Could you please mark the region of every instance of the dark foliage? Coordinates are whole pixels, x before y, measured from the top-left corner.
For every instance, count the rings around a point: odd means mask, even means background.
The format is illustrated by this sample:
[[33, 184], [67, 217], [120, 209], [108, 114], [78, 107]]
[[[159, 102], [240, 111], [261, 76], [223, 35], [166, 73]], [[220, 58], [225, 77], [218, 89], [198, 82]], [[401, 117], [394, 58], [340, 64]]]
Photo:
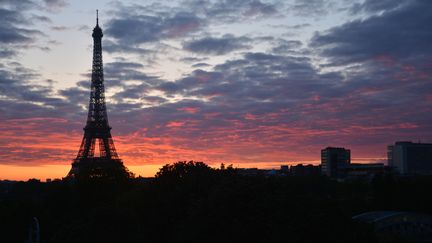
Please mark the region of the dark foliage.
[[77, 184], [66, 181], [56, 181], [48, 183], [42, 183], [36, 180], [14, 183], [2, 183], [0, 187], [0, 226], [1, 242], [25, 242], [32, 218], [37, 217], [40, 223], [43, 242], [246, 242], [404, 242], [394, 236], [377, 235], [370, 226], [358, 224], [351, 220], [352, 216], [366, 211], [379, 210], [400, 210], [432, 213], [432, 197], [428, 195], [432, 184], [432, 177], [396, 179], [391, 177], [377, 178], [372, 183], [360, 182], [341, 183], [322, 177], [283, 177], [241, 176], [236, 169], [213, 169], [201, 162], [190, 161], [163, 166], [154, 179], [135, 178], [126, 183], [114, 183], [101, 181]]

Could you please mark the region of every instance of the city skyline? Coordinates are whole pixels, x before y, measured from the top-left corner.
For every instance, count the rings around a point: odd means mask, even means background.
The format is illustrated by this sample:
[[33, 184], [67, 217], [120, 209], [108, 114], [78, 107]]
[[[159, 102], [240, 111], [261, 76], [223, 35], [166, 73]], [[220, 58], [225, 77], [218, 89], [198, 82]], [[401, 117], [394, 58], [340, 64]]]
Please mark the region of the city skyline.
[[381, 162], [386, 159], [386, 146], [396, 141], [432, 141], [431, 119], [432, 89], [431, 81], [432, 53], [432, 34], [428, 26], [432, 18], [431, 3], [427, 1], [344, 1], [326, 0], [304, 1], [213, 1], [199, 0], [150, 2], [135, 4], [131, 1], [93, 1], [83, 6], [83, 1], [44, 0], [6, 1], [0, 2], [0, 92], [0, 179], [57, 178], [66, 174], [79, 146], [87, 110], [91, 69], [91, 30], [94, 23], [96, 8], [100, 13], [100, 25], [104, 32], [103, 49], [108, 112], [117, 149], [126, 166], [138, 175], [150, 176], [166, 163], [188, 160], [203, 161], [217, 167], [221, 163], [244, 167], [275, 167], [288, 162], [301, 163], [319, 163], [321, 149], [328, 146], [347, 147], [353, 152], [352, 162]]

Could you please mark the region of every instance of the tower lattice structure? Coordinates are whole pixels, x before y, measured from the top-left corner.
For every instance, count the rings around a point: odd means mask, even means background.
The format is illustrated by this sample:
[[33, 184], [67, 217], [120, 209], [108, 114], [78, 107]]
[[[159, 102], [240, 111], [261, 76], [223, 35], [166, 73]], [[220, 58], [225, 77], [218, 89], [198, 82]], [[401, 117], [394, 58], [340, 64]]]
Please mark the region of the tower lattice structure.
[[78, 178], [87, 177], [91, 178], [106, 177], [120, 177], [125, 176], [129, 177], [131, 174], [123, 164], [116, 151], [112, 137], [107, 114], [105, 99], [104, 76], [103, 72], [102, 49], [102, 40], [103, 34], [102, 30], [99, 26], [97, 14], [96, 25], [92, 32], [93, 42], [93, 58], [91, 82], [91, 89], [88, 113], [86, 125], [84, 128], [84, 134], [78, 154], [72, 164], [72, 168], [66, 177], [73, 178]]

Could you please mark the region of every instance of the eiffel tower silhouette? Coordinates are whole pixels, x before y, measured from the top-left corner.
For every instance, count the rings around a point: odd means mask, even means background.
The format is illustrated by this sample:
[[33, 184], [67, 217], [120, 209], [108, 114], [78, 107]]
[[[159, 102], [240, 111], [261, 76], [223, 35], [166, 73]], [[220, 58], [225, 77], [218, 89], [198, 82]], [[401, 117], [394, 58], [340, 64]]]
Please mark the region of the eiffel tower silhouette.
[[81, 145], [76, 159], [73, 161], [71, 169], [66, 178], [88, 179], [95, 178], [102, 178], [115, 179], [134, 176], [123, 164], [116, 151], [112, 137], [110, 132], [111, 128], [109, 125], [105, 101], [105, 94], [103, 68], [102, 53], [102, 39], [103, 35], [102, 30], [99, 26], [98, 21], [98, 11], [97, 9], [96, 24], [92, 34], [93, 40], [93, 59], [89, 107], [87, 120]]

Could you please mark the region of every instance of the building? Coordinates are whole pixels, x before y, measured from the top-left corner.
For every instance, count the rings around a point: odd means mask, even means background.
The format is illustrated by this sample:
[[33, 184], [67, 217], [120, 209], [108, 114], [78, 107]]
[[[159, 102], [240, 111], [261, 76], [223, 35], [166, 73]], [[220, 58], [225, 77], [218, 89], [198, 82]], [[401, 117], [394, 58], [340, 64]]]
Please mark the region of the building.
[[289, 165], [281, 165], [280, 167], [280, 171], [283, 172], [289, 172]]
[[239, 175], [246, 176], [257, 176], [270, 177], [285, 176], [286, 174], [284, 171], [275, 169], [267, 169], [249, 168], [238, 168], [236, 170]]
[[321, 170], [324, 175], [331, 177], [344, 177], [347, 169], [351, 162], [350, 150], [344, 148], [332, 147], [327, 147], [321, 151]]
[[432, 144], [422, 143], [416, 143], [403, 141], [401, 142], [397, 142], [393, 145], [388, 146], [388, 165], [392, 167], [394, 170], [396, 172], [403, 175], [412, 174], [432, 174]]
[[348, 168], [346, 172], [346, 176], [352, 178], [360, 178], [364, 177], [369, 178], [373, 178], [374, 176], [381, 175], [387, 173], [389, 173], [389, 167], [384, 165], [383, 163], [367, 163], [363, 164], [357, 163], [351, 163]]
[[306, 165], [300, 164], [296, 165], [294, 165], [290, 167], [290, 174], [294, 176], [317, 176], [321, 174], [321, 166], [315, 166], [311, 164]]

